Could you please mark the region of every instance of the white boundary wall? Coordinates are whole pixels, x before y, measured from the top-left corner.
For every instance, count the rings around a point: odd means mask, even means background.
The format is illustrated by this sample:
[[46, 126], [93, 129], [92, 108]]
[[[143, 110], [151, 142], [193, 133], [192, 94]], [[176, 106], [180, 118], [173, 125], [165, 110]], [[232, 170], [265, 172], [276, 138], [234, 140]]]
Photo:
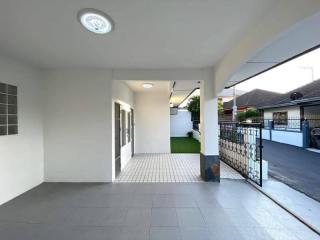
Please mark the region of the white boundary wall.
[[196, 130], [192, 130], [193, 132], [193, 138], [199, 141], [200, 143], [201, 141], [201, 133], [200, 132]]
[[262, 138], [268, 140], [274, 141], [276, 142], [288, 144], [300, 147], [303, 147], [303, 133], [301, 132], [293, 131], [275, 130], [271, 130], [271, 140], [270, 137], [270, 130], [268, 129], [263, 129], [262, 132]]
[[193, 126], [192, 128], [191, 114], [188, 110], [182, 109], [178, 109], [177, 114], [173, 115], [170, 115], [170, 136], [173, 137], [186, 137], [188, 132], [192, 131]]

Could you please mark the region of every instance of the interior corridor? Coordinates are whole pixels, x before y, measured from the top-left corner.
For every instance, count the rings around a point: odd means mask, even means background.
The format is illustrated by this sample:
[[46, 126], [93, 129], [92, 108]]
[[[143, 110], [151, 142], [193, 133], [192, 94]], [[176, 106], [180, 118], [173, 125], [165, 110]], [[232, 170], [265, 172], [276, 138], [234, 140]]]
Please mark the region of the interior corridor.
[[[200, 158], [199, 154], [137, 154], [131, 159], [122, 171], [116, 181], [125, 183], [154, 182], [202, 182], [200, 175]], [[221, 161], [220, 164], [220, 173], [222, 179], [243, 179], [243, 177], [237, 172]]]

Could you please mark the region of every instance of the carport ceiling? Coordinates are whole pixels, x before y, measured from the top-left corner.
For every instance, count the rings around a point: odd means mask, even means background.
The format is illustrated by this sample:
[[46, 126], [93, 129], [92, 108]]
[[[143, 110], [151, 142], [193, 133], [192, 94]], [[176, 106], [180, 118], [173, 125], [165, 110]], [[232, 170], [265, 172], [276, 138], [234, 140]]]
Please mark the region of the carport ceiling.
[[[199, 67], [211, 66], [218, 61], [231, 46], [259, 19], [261, 15], [272, 10], [278, 0], [240, 0], [232, 1], [210, 0], [172, 0], [168, 1], [154, 0], [127, 0], [115, 1], [107, 0], [103, 1], [99, 0], [84, 1], [74, 0], [9, 0], [0, 2], [0, 53], [13, 57], [42, 68], [68, 68], [72, 67], [157, 69]], [[90, 7], [98, 9], [108, 14], [116, 22], [114, 31], [106, 35], [96, 35], [84, 30], [77, 20], [77, 12], [81, 9]]]
[[199, 81], [193, 81], [177, 80], [179, 81], [173, 81], [172, 83], [172, 87], [174, 83], [174, 85], [173, 91], [171, 96], [170, 103], [172, 103], [174, 107], [178, 106], [181, 102], [189, 96], [196, 88], [200, 88], [200, 84]]
[[[170, 87], [170, 81], [157, 81], [141, 80], [127, 80], [126, 83], [132, 91], [137, 92], [162, 92], [168, 94], [168, 98], [169, 97]], [[152, 88], [147, 89], [142, 86], [145, 84], [152, 84]]]
[[297, 24], [286, 32], [284, 33], [263, 49], [259, 51], [250, 59], [245, 63], [241, 67], [232, 77], [229, 81], [228, 86], [233, 85], [243, 80], [277, 65], [282, 63], [282, 62], [298, 55], [316, 46], [320, 47], [320, 30], [319, 26], [320, 20], [320, 13], [312, 16]]

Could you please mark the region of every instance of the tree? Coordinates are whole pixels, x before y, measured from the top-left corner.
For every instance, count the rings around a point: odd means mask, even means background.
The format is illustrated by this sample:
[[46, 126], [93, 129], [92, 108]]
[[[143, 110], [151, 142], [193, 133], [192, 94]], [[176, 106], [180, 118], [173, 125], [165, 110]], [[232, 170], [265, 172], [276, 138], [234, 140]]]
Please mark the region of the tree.
[[258, 117], [259, 115], [258, 111], [256, 110], [258, 109], [252, 109], [254, 108], [250, 109], [249, 109], [245, 112], [238, 112], [237, 114], [237, 118], [239, 122], [242, 122], [250, 118]]
[[191, 98], [188, 103], [187, 108], [189, 112], [191, 112], [192, 117], [192, 121], [197, 120], [201, 119], [200, 118], [200, 96], [195, 96]]
[[222, 98], [218, 98], [218, 110], [219, 114], [222, 114], [224, 111], [223, 101]]

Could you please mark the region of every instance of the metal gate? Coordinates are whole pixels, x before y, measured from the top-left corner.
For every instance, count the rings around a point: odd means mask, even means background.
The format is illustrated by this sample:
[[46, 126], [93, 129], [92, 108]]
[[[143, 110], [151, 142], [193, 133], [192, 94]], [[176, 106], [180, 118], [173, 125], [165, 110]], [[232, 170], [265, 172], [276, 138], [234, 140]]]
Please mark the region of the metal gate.
[[262, 186], [262, 125], [258, 123], [259, 124], [233, 123], [235, 122], [219, 122], [220, 127], [219, 136], [219, 151], [220, 159], [227, 164], [239, 172], [244, 177], [251, 180], [260, 186]]

